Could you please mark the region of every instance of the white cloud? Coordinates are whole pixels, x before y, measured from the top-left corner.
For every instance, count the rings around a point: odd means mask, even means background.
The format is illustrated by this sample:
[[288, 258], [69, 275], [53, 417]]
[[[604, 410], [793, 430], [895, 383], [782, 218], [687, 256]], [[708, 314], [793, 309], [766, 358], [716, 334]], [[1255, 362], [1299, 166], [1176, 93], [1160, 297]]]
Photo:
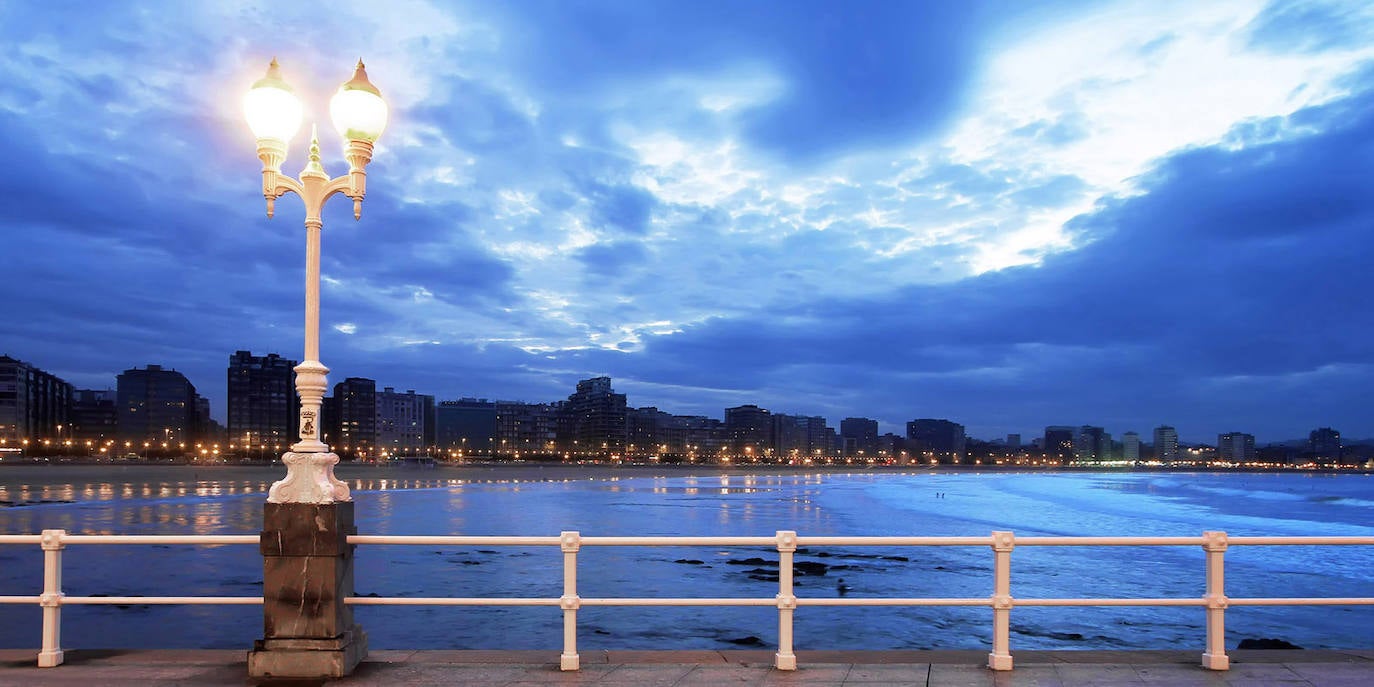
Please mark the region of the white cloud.
[[[1165, 3], [1131, 0], [1102, 7], [1091, 13], [1023, 37], [993, 57], [966, 110], [968, 114], [942, 144], [952, 160], [974, 166], [1038, 167], [1082, 178], [1092, 191], [1050, 214], [1055, 223], [1089, 209], [1098, 195], [1130, 192], [1132, 180], [1157, 159], [1181, 147], [1218, 143], [1232, 126], [1247, 119], [1280, 116], [1341, 94], [1335, 82], [1362, 60], [1374, 56], [1374, 47], [1344, 55], [1314, 54], [1285, 55], [1247, 51], [1240, 36], [1264, 3], [1253, 0], [1219, 3]], [[1030, 255], [1071, 245], [1068, 235], [1043, 221], [1027, 221], [1027, 229], [1013, 228], [1014, 250], [999, 235], [980, 246], [977, 269], [981, 271], [1035, 261]], [[1075, 135], [1053, 140], [1033, 137], [1026, 128], [1065, 122], [1072, 121]]]

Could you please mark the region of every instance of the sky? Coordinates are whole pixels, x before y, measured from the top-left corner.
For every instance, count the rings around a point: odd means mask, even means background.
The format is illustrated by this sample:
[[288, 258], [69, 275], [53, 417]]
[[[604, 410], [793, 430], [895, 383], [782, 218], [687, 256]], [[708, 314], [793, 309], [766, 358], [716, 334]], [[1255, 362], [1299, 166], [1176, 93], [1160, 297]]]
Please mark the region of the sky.
[[1184, 441], [1213, 442], [1220, 431], [1252, 432], [1260, 442], [1301, 438], [1325, 425], [1351, 438], [1374, 437], [1374, 54], [1374, 5], [1362, 1], [822, 2], [795, 0], [425, 2], [421, 0], [302, 2], [86, 2], [0, 1], [0, 134], [7, 164], [0, 166], [0, 350], [86, 388], [111, 388], [120, 371], [155, 363], [184, 372], [223, 420], [227, 359], [236, 349], [301, 358], [304, 263], [303, 205], [288, 195], [267, 219], [254, 140], [242, 117], [242, 96], [275, 56], [306, 107], [306, 127], [292, 141], [284, 172], [304, 166], [310, 122], [318, 122], [325, 169], [343, 175], [342, 142], [328, 123], [328, 98], [361, 56], [392, 112], [370, 167], [360, 222], [340, 196], [324, 209], [321, 357], [334, 383], [352, 375], [446, 399], [469, 397], [540, 402], [566, 398], [579, 379], [608, 374], [632, 406], [723, 418], [723, 408], [754, 402], [777, 413], [872, 418], [897, 434], [914, 417], [952, 418], [973, 437], [1038, 436], [1046, 425], [1101, 425], [1114, 435], [1172, 424]]

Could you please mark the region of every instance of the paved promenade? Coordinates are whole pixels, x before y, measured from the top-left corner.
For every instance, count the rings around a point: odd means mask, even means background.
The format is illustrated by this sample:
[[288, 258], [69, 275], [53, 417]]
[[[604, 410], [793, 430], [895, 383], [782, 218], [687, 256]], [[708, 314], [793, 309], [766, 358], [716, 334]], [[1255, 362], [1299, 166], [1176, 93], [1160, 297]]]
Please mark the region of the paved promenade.
[[765, 651], [601, 651], [584, 653], [580, 672], [560, 672], [555, 651], [376, 651], [348, 678], [329, 681], [253, 681], [246, 676], [245, 651], [189, 650], [70, 651], [65, 665], [49, 669], [35, 668], [33, 651], [0, 650], [0, 687], [136, 687], [297, 686], [420, 686], [526, 687], [556, 685], [600, 685], [624, 687], [717, 687], [735, 685], [780, 686], [785, 685], [879, 687], [1148, 687], [1368, 687], [1374, 684], [1374, 651], [1235, 651], [1230, 672], [1210, 672], [1198, 666], [1198, 652], [1166, 651], [1027, 651], [1014, 654], [1018, 668], [997, 674], [984, 668], [985, 653], [961, 651], [799, 652], [798, 671], [776, 671], [771, 666], [772, 655]]

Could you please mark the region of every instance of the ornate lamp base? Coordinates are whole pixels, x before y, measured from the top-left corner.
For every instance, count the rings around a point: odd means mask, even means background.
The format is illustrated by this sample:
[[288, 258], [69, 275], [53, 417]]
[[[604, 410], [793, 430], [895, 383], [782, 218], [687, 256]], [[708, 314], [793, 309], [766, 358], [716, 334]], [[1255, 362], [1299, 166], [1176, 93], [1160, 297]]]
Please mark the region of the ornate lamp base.
[[341, 459], [334, 453], [316, 453], [286, 452], [282, 459], [287, 467], [287, 477], [271, 485], [267, 503], [298, 503], [321, 504], [351, 501], [350, 488], [334, 476], [334, 467]]

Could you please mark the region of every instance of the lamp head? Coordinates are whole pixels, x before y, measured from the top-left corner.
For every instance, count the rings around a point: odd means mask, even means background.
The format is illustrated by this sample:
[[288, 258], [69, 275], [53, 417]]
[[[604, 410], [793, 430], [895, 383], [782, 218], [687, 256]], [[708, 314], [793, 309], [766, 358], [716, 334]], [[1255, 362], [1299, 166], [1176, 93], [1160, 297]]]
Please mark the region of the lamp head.
[[342, 84], [330, 102], [331, 119], [337, 131], [347, 140], [374, 143], [384, 131], [387, 121], [388, 109], [377, 88], [368, 80], [363, 63], [360, 58], [352, 79]]
[[280, 76], [278, 64], [275, 57], [270, 64], [266, 76], [255, 83], [244, 97], [244, 110], [250, 128], [259, 140], [279, 141], [284, 148], [299, 128], [302, 117], [302, 106], [292, 89]]

